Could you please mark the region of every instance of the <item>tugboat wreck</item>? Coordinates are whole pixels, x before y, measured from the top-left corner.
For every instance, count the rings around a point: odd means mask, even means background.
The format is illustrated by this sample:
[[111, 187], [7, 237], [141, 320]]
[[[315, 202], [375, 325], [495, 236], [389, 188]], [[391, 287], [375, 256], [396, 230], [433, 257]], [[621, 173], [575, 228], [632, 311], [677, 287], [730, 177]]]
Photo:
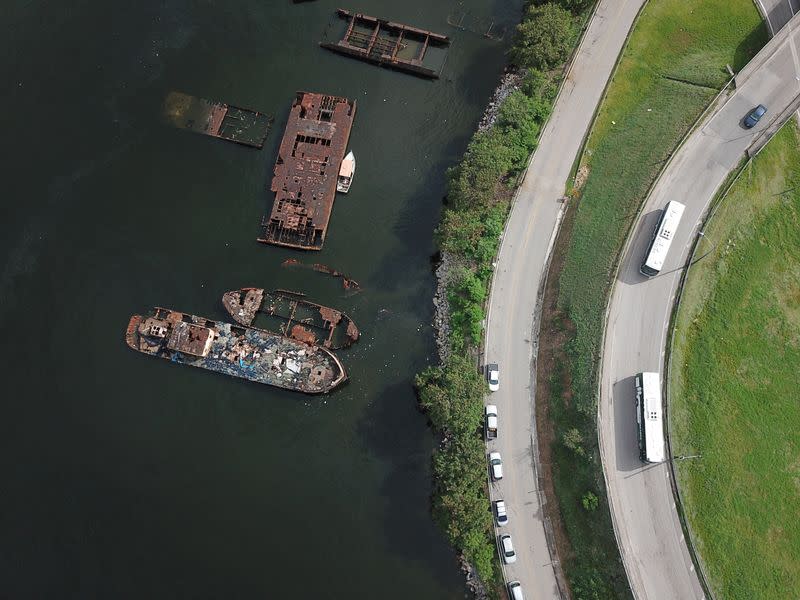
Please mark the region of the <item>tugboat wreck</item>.
[[227, 292], [223, 295], [223, 306], [236, 322], [246, 326], [252, 326], [258, 312], [277, 320], [277, 325], [281, 334], [303, 342], [335, 350], [347, 347], [359, 339], [360, 333], [352, 319], [341, 311], [314, 303], [305, 299], [303, 294], [284, 290], [268, 292], [260, 288], [244, 288]]
[[275, 196], [270, 216], [262, 218], [259, 242], [307, 250], [322, 250], [335, 197], [338, 174], [347, 146], [356, 108], [355, 100], [309, 92], [298, 92], [291, 109], [283, 139], [281, 143], [270, 188]]
[[255, 111], [188, 95], [173, 91], [167, 95], [164, 105], [164, 116], [175, 127], [257, 148], [262, 148], [271, 126], [273, 120], [271, 116]]
[[438, 78], [441, 71], [425, 64], [426, 55], [432, 47], [444, 48], [450, 44], [450, 39], [444, 35], [358, 13], [354, 13], [340, 8], [337, 12], [338, 16], [348, 21], [347, 29], [341, 39], [335, 43], [320, 42], [321, 47], [379, 65], [393, 68], [429, 78]]
[[126, 333], [126, 342], [129, 347], [139, 352], [176, 362], [214, 371], [260, 383], [309, 394], [321, 394], [329, 392], [347, 379], [345, 368], [328, 349], [262, 330], [218, 322], [168, 309], [157, 307], [147, 316], [135, 315], [130, 318]]

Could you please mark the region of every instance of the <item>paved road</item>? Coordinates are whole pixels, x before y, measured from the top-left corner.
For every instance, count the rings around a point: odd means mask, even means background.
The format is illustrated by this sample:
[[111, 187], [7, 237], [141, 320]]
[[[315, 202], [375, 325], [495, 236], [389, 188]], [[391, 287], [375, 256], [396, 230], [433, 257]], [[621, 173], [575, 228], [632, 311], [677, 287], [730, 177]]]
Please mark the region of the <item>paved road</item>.
[[[704, 597], [679, 525], [670, 484], [668, 462], [644, 467], [638, 458], [632, 376], [639, 371], [663, 371], [666, 331], [678, 281], [701, 218], [716, 191], [731, 170], [738, 164], [756, 135], [780, 116], [789, 116], [800, 91], [800, 21], [795, 17], [751, 62], [758, 67], [742, 78], [735, 93], [687, 139], [652, 191], [626, 249], [612, 295], [603, 354], [599, 414], [600, 444], [615, 526], [630, 583], [638, 600], [670, 599], [685, 600]], [[670, 200], [682, 201], [687, 207], [661, 274], [648, 280], [637, 272], [659, 211]], [[770, 110], [756, 128], [748, 131], [739, 126], [744, 114], [761, 102]]]
[[764, 17], [769, 30], [770, 36], [774, 36], [797, 12], [800, 12], [800, 0], [755, 0], [757, 6]]
[[509, 524], [501, 529], [511, 533], [519, 560], [505, 569], [507, 580], [520, 580], [527, 598], [546, 600], [559, 597], [554, 571], [546, 543], [536, 477], [532, 460], [532, 440], [535, 433], [533, 410], [534, 375], [532, 368], [535, 306], [550, 244], [562, 206], [558, 200], [564, 193], [565, 184], [615, 61], [643, 0], [601, 0], [576, 57], [518, 194], [507, 225], [495, 272], [487, 322], [486, 361], [499, 363], [501, 371], [500, 391], [493, 393], [489, 401], [499, 406], [499, 438], [490, 444], [490, 450], [498, 449], [503, 457], [505, 478], [491, 487], [492, 498], [505, 498], [510, 513]]

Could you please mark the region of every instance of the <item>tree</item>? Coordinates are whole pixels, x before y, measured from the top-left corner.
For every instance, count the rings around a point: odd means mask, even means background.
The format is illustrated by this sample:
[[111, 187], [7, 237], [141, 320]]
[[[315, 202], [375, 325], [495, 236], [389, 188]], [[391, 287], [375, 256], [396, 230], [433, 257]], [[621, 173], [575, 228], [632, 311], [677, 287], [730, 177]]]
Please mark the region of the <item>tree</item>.
[[573, 45], [576, 33], [574, 22], [571, 13], [557, 4], [547, 3], [540, 6], [530, 6], [527, 10], [523, 22], [517, 26], [517, 34], [515, 43], [509, 52], [510, 58], [518, 67], [545, 70], [552, 69], [565, 61]]

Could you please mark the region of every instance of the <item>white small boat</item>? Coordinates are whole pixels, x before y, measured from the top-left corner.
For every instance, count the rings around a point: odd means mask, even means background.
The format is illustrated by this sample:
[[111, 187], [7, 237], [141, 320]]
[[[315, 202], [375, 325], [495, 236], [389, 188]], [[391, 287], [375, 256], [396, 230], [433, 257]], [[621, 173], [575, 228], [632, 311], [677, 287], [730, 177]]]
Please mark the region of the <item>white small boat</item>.
[[347, 193], [349, 191], [355, 171], [356, 164], [354, 155], [351, 150], [342, 161], [337, 182], [337, 192]]

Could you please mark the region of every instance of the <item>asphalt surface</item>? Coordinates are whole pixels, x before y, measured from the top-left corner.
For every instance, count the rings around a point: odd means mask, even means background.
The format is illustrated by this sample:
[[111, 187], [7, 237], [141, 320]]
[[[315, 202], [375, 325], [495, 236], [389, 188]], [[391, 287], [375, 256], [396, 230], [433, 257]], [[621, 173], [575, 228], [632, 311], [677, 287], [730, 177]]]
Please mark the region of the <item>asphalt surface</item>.
[[[737, 81], [737, 89], [724, 104], [705, 119], [703, 125], [693, 132], [666, 168], [646, 202], [641, 218], [635, 225], [621, 263], [610, 304], [603, 352], [599, 414], [600, 445], [615, 527], [630, 584], [638, 600], [703, 598], [703, 594], [682, 534], [671, 489], [668, 463], [643, 466], [638, 457], [633, 375], [641, 371], [664, 371], [664, 353], [670, 314], [679, 280], [702, 217], [718, 188], [745, 156], [745, 152], [762, 130], [791, 115], [800, 91], [800, 22], [795, 18], [753, 59], [747, 77]], [[638, 270], [660, 210], [670, 200], [678, 200], [687, 206], [661, 274], [648, 280]], [[744, 116], [760, 102], [770, 110], [757, 126], [747, 131], [740, 124]], [[777, 9], [767, 13], [778, 19]]]
[[798, 12], [800, 12], [800, 0], [755, 0], [757, 6], [764, 17], [771, 36], [773, 36]]
[[492, 498], [506, 500], [510, 522], [497, 532], [511, 533], [518, 560], [505, 568], [506, 581], [520, 580], [526, 599], [559, 599], [558, 587], [546, 540], [543, 518], [533, 459], [535, 374], [532, 364], [538, 327], [534, 322], [537, 298], [554, 234], [563, 206], [560, 202], [569, 175], [615, 62], [635, 18], [644, 0], [601, 0], [580, 47], [516, 198], [505, 231], [495, 270], [488, 311], [485, 362], [498, 362], [500, 369], [500, 389], [486, 400], [499, 406], [499, 436], [488, 445], [488, 451], [500, 450], [504, 464], [504, 479], [490, 485]]

